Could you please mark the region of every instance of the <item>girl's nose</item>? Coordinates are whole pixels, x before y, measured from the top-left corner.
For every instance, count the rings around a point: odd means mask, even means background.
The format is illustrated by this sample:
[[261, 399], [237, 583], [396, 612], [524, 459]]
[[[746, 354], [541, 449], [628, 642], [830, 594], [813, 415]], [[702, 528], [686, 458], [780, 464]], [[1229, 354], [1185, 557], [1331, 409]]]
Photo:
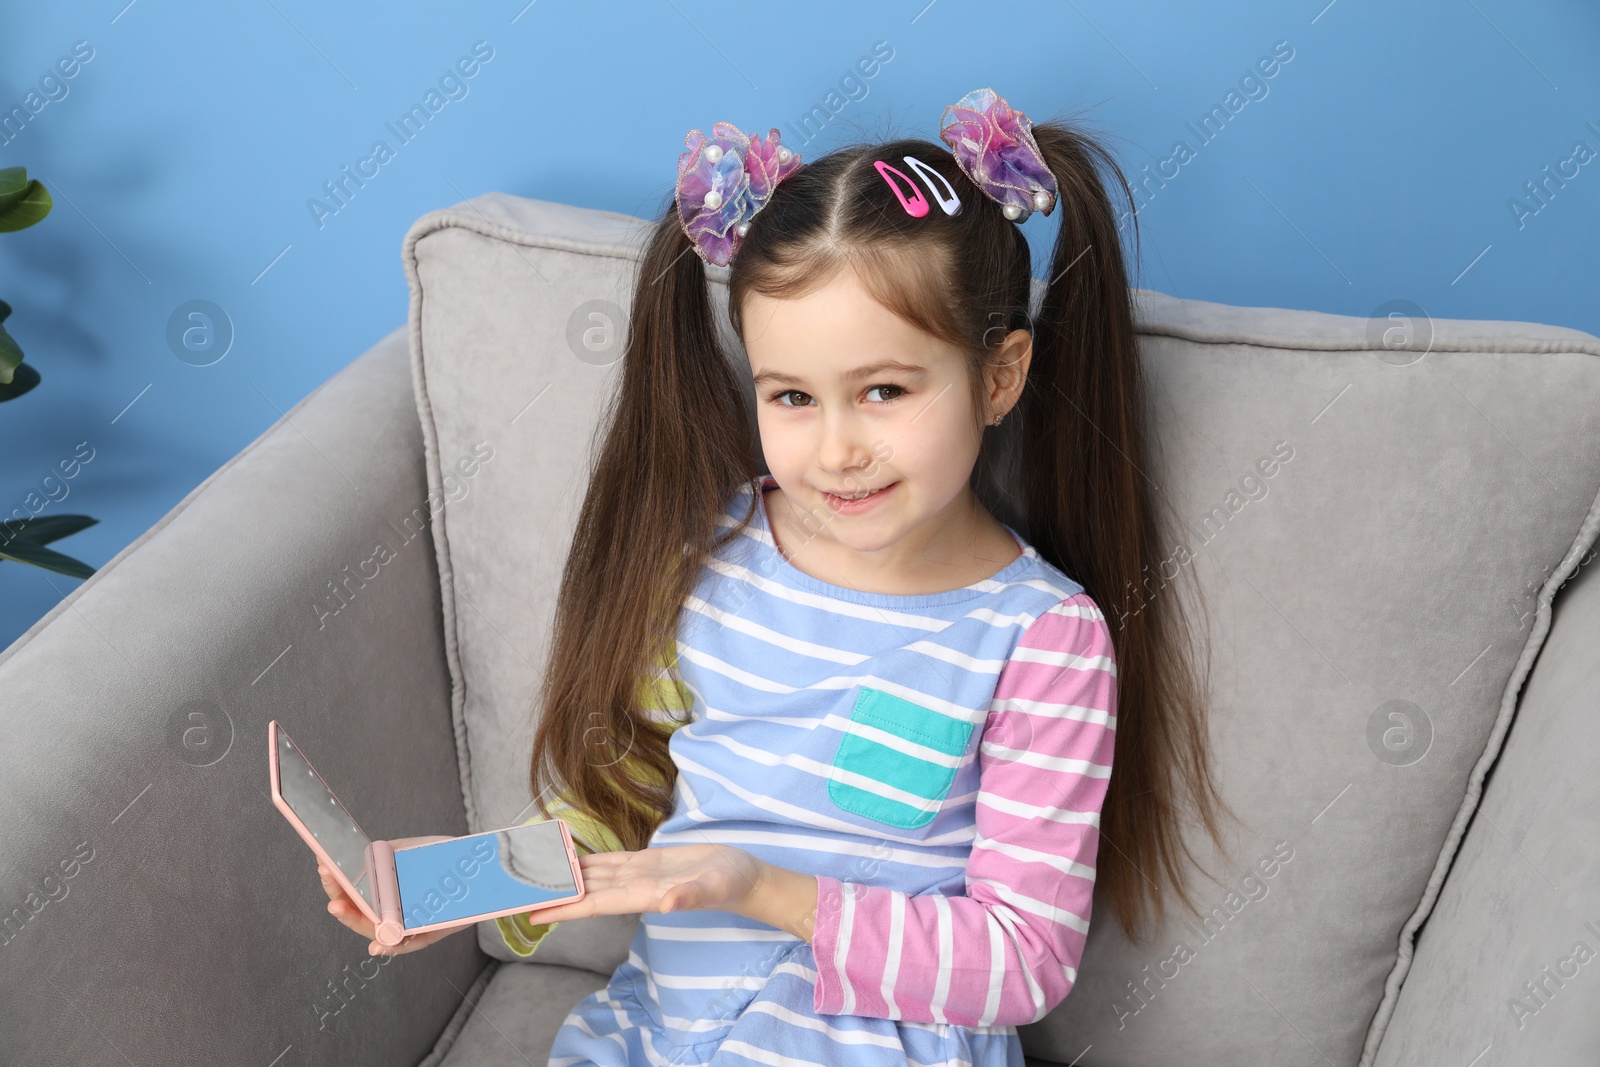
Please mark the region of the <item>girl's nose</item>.
[[863, 466], [871, 460], [870, 442], [867, 438], [867, 429], [862, 420], [849, 415], [833, 415], [822, 419], [821, 437], [818, 443], [818, 465], [824, 469], [831, 471], [844, 471]]

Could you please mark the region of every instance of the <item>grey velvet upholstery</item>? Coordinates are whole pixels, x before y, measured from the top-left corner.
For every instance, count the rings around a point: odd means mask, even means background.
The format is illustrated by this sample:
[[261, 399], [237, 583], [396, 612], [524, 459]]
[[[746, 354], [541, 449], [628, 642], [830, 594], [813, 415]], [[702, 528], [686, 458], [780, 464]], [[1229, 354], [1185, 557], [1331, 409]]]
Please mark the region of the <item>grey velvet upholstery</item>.
[[1574, 579], [1558, 594], [1554, 623], [1486, 791], [1416, 948], [1416, 957], [1376, 1060], [1379, 1067], [1431, 1062], [1467, 1064], [1485, 1052], [1480, 1063], [1577, 1064], [1600, 1062], [1600, 981], [1600, 811], [1600, 777], [1594, 765], [1600, 744], [1600, 562], [1591, 548]]
[[[297, 406], [13, 644], [0, 660], [6, 742], [0, 750], [0, 825], [6, 917], [0, 1061], [9, 1064], [240, 1064], [297, 1063], [402, 1063], [421, 1059], [486, 961], [467, 938], [456, 938], [420, 967], [411, 958], [369, 963], [364, 942], [327, 915], [312, 856], [267, 799], [266, 724], [278, 718], [333, 781], [367, 831], [379, 836], [465, 832], [450, 726], [435, 565], [427, 527], [408, 545], [393, 531], [424, 501], [421, 443], [407, 370], [405, 333], [397, 330]], [[398, 553], [331, 618], [320, 613], [330, 581], [344, 580], [382, 539]], [[55, 898], [15, 929], [15, 911], [36, 890]], [[59, 865], [86, 841], [89, 860], [64, 878]]]
[[[636, 219], [493, 194], [421, 218], [404, 241], [412, 321], [339, 372], [0, 655], [4, 875], [0, 875], [0, 1063], [425, 1063], [430, 1067], [541, 1064], [566, 1008], [603, 983], [625, 950], [633, 918], [567, 923], [527, 962], [504, 950], [492, 925], [380, 965], [324, 911], [310, 856], [266, 799], [265, 723], [282, 720], [375, 836], [457, 833], [509, 824], [526, 812], [531, 699], [593, 430], [617, 369], [568, 341], [594, 300], [626, 308], [641, 233]], [[1600, 584], [1586, 560], [1600, 525], [1600, 338], [1526, 323], [1435, 321], [1429, 354], [1408, 366], [1374, 342], [1366, 319], [1185, 301], [1138, 293], [1155, 441], [1150, 475], [1182, 520], [1209, 627], [1213, 738], [1225, 798], [1242, 817], [1221, 857], [1191, 837], [1216, 881], [1195, 876], [1206, 923], [1176, 910], [1152, 944], [1132, 945], [1098, 904], [1077, 989], [1050, 1017], [1021, 1031], [1030, 1057], [1095, 1066], [1471, 1063], [1582, 1064], [1597, 1047], [1591, 962], [1553, 983], [1578, 941], [1600, 951], [1600, 797], [1592, 770], [1600, 689]], [[1533, 1009], [1520, 1028], [1506, 1002], [1519, 996]], [[1150, 595], [1188, 595], [1157, 581]]]

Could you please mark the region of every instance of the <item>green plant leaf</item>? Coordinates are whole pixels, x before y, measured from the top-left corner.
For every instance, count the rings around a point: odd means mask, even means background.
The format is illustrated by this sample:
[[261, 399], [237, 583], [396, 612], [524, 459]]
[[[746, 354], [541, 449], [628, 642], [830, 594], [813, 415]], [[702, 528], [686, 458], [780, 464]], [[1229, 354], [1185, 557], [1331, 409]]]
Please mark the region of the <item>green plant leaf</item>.
[[26, 168], [22, 166], [0, 168], [0, 206], [10, 199], [17, 197], [25, 191], [29, 183], [26, 173]]
[[0, 384], [0, 402], [16, 399], [38, 385], [41, 379], [39, 373], [30, 365], [23, 363], [18, 366], [12, 376], [12, 380], [6, 384]]
[[[22, 363], [24, 358], [20, 347], [4, 328], [0, 325], [0, 385], [9, 384], [15, 371]], [[0, 315], [0, 322], [4, 319], [5, 315]], [[9, 306], [5, 309], [9, 313]]]
[[24, 168], [6, 168], [0, 171], [0, 232], [12, 232], [32, 226], [43, 219], [52, 208], [53, 202], [48, 190], [37, 180], [28, 181], [20, 190], [9, 190], [5, 187], [11, 183], [11, 172], [21, 171], [25, 174]]
[[95, 573], [95, 569], [82, 562], [23, 538], [14, 538], [0, 546], [0, 560], [11, 560], [79, 579], [86, 579]]
[[0, 521], [0, 546], [13, 537], [21, 536], [38, 545], [45, 545], [97, 524], [98, 520], [88, 516], [76, 514], [68, 514], [43, 517]]

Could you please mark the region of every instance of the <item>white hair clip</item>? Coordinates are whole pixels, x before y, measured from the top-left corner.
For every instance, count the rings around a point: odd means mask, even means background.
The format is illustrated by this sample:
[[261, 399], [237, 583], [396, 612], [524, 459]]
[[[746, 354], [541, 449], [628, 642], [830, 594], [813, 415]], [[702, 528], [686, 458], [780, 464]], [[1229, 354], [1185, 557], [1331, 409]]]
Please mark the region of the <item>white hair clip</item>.
[[[961, 201], [950, 182], [934, 168], [913, 156], [908, 155], [903, 157], [907, 165], [920, 176], [935, 200], [947, 216], [959, 215], [962, 206]], [[942, 196], [935, 182], [942, 186], [944, 191]]]

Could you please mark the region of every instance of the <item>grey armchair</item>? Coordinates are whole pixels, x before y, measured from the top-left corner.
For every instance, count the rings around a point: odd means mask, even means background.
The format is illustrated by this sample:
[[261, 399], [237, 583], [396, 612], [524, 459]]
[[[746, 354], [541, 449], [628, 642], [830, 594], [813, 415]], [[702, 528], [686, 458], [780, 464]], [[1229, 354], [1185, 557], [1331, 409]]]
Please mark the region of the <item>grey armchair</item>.
[[[408, 956], [376, 959], [326, 912], [311, 857], [266, 798], [265, 723], [282, 720], [373, 834], [390, 837], [487, 829], [525, 818], [532, 701], [593, 432], [614, 369], [642, 225], [626, 217], [492, 193], [422, 217], [405, 238], [411, 319], [314, 392], [0, 655], [1, 747], [0, 1061], [9, 1064], [423, 1064], [434, 1067], [542, 1064], [564, 1014], [621, 962], [635, 918], [568, 922], [525, 961], [508, 951], [492, 922]], [[1369, 319], [1188, 301], [1137, 291], [1156, 438], [1151, 476], [1184, 520], [1172, 566], [1194, 567], [1209, 635], [1213, 741], [1225, 799], [1242, 816], [1224, 855], [1199, 844], [1198, 917], [1176, 909], [1153, 941], [1135, 945], [1097, 911], [1076, 988], [1048, 1018], [1020, 1029], [1030, 1062], [1117, 1065], [1594, 1064], [1600, 1051], [1600, 781], [1600, 580], [1592, 563], [1600, 515], [1600, 338], [1529, 323]], [[1188, 595], [1163, 572], [1147, 595]]]

